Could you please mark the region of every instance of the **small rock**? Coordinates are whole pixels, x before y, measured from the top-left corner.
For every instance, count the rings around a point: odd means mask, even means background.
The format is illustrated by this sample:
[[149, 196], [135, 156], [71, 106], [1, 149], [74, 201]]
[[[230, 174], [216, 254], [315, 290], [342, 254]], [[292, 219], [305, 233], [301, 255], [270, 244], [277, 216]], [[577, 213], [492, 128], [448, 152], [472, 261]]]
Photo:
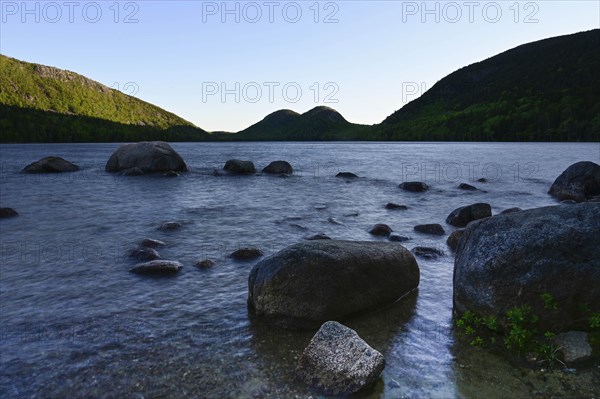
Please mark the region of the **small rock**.
[[398, 186], [402, 189], [406, 191], [415, 192], [422, 192], [426, 191], [430, 188], [429, 187], [426, 183], [422, 182], [403, 182]]
[[345, 178], [358, 178], [359, 176], [353, 173], [349, 172], [339, 172], [336, 176], [336, 177]]
[[20, 173], [30, 173], [34, 174], [39, 173], [55, 173], [74, 172], [80, 170], [80, 167], [60, 157], [50, 156], [41, 159], [26, 166]]
[[588, 336], [587, 332], [573, 331], [557, 334], [553, 341], [554, 345], [558, 347], [564, 361], [568, 363], [572, 363], [585, 360], [592, 355], [592, 349], [588, 341]]
[[522, 209], [518, 207], [512, 207], [514, 208], [509, 208], [505, 210], [502, 211], [501, 214], [505, 214], [517, 212], [522, 211]]
[[247, 247], [245, 248], [241, 248], [235, 251], [231, 254], [230, 255], [231, 258], [238, 260], [249, 260], [257, 258], [263, 256], [263, 252], [260, 249]]
[[134, 248], [127, 253], [130, 258], [135, 258], [142, 261], [148, 261], [160, 259], [160, 255], [155, 249], [151, 248], [141, 247], [143, 248]]
[[280, 160], [272, 162], [266, 167], [262, 170], [264, 173], [273, 174], [284, 175], [288, 175], [293, 173], [293, 169], [291, 165], [286, 161]]
[[458, 247], [458, 243], [464, 232], [464, 228], [459, 230], [453, 231], [449, 236], [447, 240], [447, 244], [451, 249], [452, 251], [456, 251], [457, 247]]
[[145, 238], [140, 244], [140, 246], [150, 248], [154, 248], [163, 247], [167, 245], [162, 241], [153, 239], [151, 239]]
[[394, 242], [403, 242], [411, 240], [411, 238], [410, 237], [402, 236], [398, 234], [390, 234], [388, 238], [389, 241]]
[[377, 236], [389, 236], [392, 232], [393, 231], [390, 226], [389, 226], [385, 224], [377, 224], [373, 226], [374, 227], [370, 230], [370, 234]]
[[312, 240], [310, 241], [319, 240], [328, 240], [332, 239], [328, 236], [322, 233], [319, 233], [312, 236], [306, 238], [306, 240]]
[[0, 218], [9, 218], [19, 216], [19, 215], [14, 209], [10, 208], [0, 208]]
[[334, 321], [324, 323], [308, 344], [298, 362], [296, 372], [299, 378], [306, 384], [327, 395], [346, 396], [358, 391], [364, 387], [373, 384], [380, 376], [385, 366], [385, 359], [383, 355], [368, 345], [365, 341], [361, 339], [355, 331]]
[[182, 228], [182, 224], [178, 222], [165, 222], [167, 223], [163, 223], [158, 229], [158, 230], [163, 231], [172, 231], [180, 228], [181, 226]]
[[253, 162], [241, 160], [234, 159], [232, 160], [228, 160], [225, 165], [223, 169], [231, 173], [240, 174], [254, 174], [256, 171]]
[[477, 188], [471, 185], [465, 183], [461, 183], [458, 187], [459, 189], [473, 191], [477, 190]]
[[435, 259], [441, 256], [445, 256], [444, 252], [438, 249], [429, 247], [416, 247], [412, 249], [412, 251], [415, 255], [416, 256], [427, 259]]
[[481, 183], [487, 183], [488, 181], [487, 179], [482, 177], [481, 179], [480, 177], [477, 181]]
[[407, 210], [408, 208], [408, 207], [404, 205], [400, 205], [395, 203], [390, 203], [386, 204], [385, 208], [391, 210]]
[[491, 207], [488, 203], [477, 203], [471, 205], [458, 208], [451, 212], [446, 219], [447, 223], [453, 226], [464, 227], [472, 221], [481, 219], [492, 216]]
[[175, 274], [179, 272], [183, 267], [180, 262], [175, 261], [161, 260], [155, 260], [148, 262], [139, 264], [132, 268], [130, 272], [138, 274], [149, 275], [166, 275]]
[[414, 226], [414, 230], [421, 233], [435, 235], [443, 235], [445, 234], [445, 230], [443, 228], [440, 224], [422, 224], [424, 225], [420, 225]]
[[213, 267], [216, 263], [213, 260], [209, 259], [204, 259], [206, 260], [199, 261], [194, 265], [199, 268], [205, 269]]

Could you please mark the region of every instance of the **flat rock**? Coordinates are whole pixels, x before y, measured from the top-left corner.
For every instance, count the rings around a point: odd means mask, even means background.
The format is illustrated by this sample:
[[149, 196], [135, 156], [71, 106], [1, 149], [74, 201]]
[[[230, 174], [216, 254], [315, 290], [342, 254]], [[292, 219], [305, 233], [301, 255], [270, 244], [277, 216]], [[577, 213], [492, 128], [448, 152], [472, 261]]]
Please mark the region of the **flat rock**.
[[401, 205], [394, 203], [389, 203], [387, 204], [386, 204], [385, 208], [389, 210], [406, 210], [409, 208], [405, 205]]
[[50, 156], [41, 159], [26, 166], [20, 173], [28, 173], [32, 174], [43, 173], [55, 173], [74, 172], [80, 170], [80, 167], [60, 157]]
[[339, 396], [352, 394], [367, 386], [373, 384], [380, 376], [385, 366], [385, 359], [383, 355], [371, 347], [353, 330], [334, 321], [328, 321], [321, 326], [301, 355], [296, 370], [297, 376], [306, 384], [324, 394]]
[[138, 264], [131, 269], [130, 268], [130, 272], [138, 274], [147, 275], [170, 275], [178, 273], [183, 267], [181, 263], [176, 261], [160, 260], [154, 260], [152, 261]]
[[[125, 144], [120, 146], [111, 156], [107, 162], [105, 169], [107, 172], [114, 173], [126, 171], [134, 169], [135, 173], [143, 172], [141, 173], [169, 172], [170, 171], [178, 172], [187, 171], [187, 166], [182, 158], [168, 143], [160, 141], [144, 142]], [[132, 175], [132, 172], [125, 172]]]
[[419, 283], [419, 269], [415, 258], [408, 250], [398, 243], [324, 240], [308, 241], [293, 245], [261, 261], [254, 266], [249, 277], [249, 291], [248, 304], [251, 312], [269, 321], [287, 328], [300, 329], [314, 328], [329, 320], [340, 320], [365, 311], [376, 309], [394, 302], [417, 287]]

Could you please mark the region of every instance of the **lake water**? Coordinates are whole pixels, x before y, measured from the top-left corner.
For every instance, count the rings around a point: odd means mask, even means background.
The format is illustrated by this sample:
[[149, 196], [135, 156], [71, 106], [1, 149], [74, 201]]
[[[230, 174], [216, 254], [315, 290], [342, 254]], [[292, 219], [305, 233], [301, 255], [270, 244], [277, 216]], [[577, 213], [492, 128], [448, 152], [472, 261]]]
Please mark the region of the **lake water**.
[[[118, 144], [0, 145], [0, 206], [16, 208], [20, 217], [1, 220], [0, 321], [0, 398], [130, 397], [137, 398], [182, 397], [221, 398], [318, 397], [294, 378], [295, 362], [314, 332], [289, 332], [249, 319], [246, 306], [248, 274], [255, 262], [236, 262], [226, 256], [241, 246], [257, 246], [268, 255], [318, 232], [346, 240], [379, 240], [367, 232], [376, 223], [388, 223], [397, 233], [412, 237], [404, 246], [436, 246], [447, 254], [438, 260], [418, 260], [422, 276], [418, 292], [388, 308], [345, 322], [387, 358], [381, 382], [357, 396], [370, 398], [477, 397], [586, 396], [600, 385], [597, 368], [568, 374], [558, 370], [544, 371], [517, 367], [482, 349], [473, 349], [457, 341], [452, 326], [452, 289], [453, 257], [443, 238], [414, 233], [414, 224], [441, 223], [448, 233], [454, 229], [443, 222], [452, 209], [477, 202], [489, 202], [495, 214], [510, 207], [533, 208], [557, 203], [546, 193], [554, 179], [572, 163], [583, 160], [600, 161], [600, 144], [390, 143], [180, 143], [172, 144], [193, 170], [178, 178], [113, 176], [104, 172], [104, 165]], [[183, 262], [184, 270], [174, 278], [145, 278], [127, 272], [136, 263], [126, 256], [127, 251], [144, 238], [161, 239], [168, 245], [159, 250], [163, 258]], [[285, 159], [295, 167], [295, 174], [288, 178], [261, 175], [238, 177], [211, 175], [230, 158], [251, 159], [260, 170], [272, 160]], [[17, 172], [26, 165], [47, 155], [59, 155], [83, 167], [81, 172], [58, 175], [22, 175]], [[432, 186], [426, 193], [407, 193], [398, 188], [399, 182], [421, 180]], [[181, 221], [185, 226], [174, 232], [156, 231], [166, 221]], [[217, 265], [209, 270], [196, 269], [193, 263], [204, 258], [216, 259]], [[361, 178], [350, 181], [334, 177], [340, 171], [356, 172]], [[388, 201], [409, 206], [407, 211], [391, 211], [383, 208]], [[479, 187], [480, 191], [462, 191], [455, 187], [463, 181]], [[486, 184], [475, 181], [485, 176]]]

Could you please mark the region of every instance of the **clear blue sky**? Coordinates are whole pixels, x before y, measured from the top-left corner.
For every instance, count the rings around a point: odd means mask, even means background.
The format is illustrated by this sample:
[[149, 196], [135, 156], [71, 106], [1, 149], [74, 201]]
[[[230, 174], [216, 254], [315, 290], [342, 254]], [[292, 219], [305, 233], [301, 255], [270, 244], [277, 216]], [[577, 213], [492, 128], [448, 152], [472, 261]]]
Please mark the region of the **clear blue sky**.
[[[188, 1], [82, 2], [37, 2], [1, 1], [0, 53], [11, 57], [75, 71], [110, 86], [117, 83], [120, 89], [175, 113], [207, 130], [237, 131], [249, 126], [275, 110], [284, 108], [304, 112], [318, 105], [327, 105], [337, 109], [351, 122], [370, 124], [377, 123], [420, 93], [415, 88], [428, 88], [452, 71], [530, 41], [597, 28], [600, 24], [600, 1], [484, 1], [430, 2], [384, 1], [291, 1], [226, 2], [225, 7], [234, 12], [226, 14], [222, 2]], [[220, 97], [223, 84], [233, 93]]]

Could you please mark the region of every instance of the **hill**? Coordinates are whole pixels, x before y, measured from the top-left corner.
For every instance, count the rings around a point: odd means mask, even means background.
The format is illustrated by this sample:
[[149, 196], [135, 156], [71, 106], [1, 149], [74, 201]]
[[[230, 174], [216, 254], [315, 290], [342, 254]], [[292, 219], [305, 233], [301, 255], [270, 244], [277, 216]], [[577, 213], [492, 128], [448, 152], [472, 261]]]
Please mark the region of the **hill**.
[[159, 138], [174, 141], [206, 139], [208, 134], [187, 121], [158, 107], [108, 87], [76, 73], [47, 66], [20, 61], [0, 54], [0, 142], [44, 142], [131, 141], [147, 138]]
[[340, 113], [330, 107], [318, 106], [301, 115], [291, 110], [280, 110], [268, 115], [262, 120], [246, 129], [228, 137], [234, 140], [254, 140], [259, 141], [263, 140], [270, 141], [276, 140], [287, 141], [313, 141], [336, 140], [361, 140], [368, 135], [369, 126], [359, 125], [348, 122]]
[[598, 141], [600, 130], [600, 31], [600, 29], [552, 38], [522, 45], [488, 59], [460, 69], [442, 79], [419, 98], [409, 103], [376, 126], [375, 136], [383, 140], [441, 140], [464, 141]]

